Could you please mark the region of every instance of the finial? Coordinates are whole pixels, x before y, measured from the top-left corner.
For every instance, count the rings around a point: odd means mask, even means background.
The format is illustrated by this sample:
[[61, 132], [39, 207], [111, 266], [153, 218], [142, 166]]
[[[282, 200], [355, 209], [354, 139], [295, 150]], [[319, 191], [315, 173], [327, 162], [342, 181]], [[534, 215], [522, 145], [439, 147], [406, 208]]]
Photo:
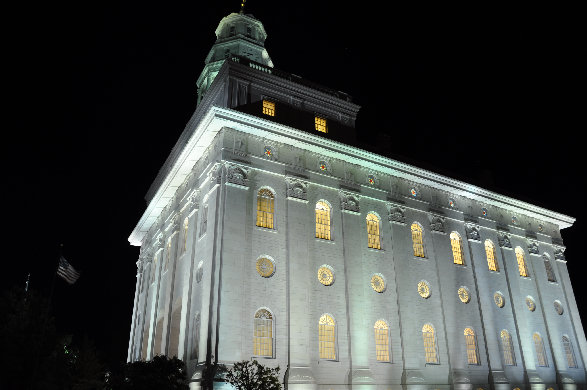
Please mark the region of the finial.
[[241, 3], [240, 14], [243, 14], [244, 13], [244, 9], [246, 1], [247, 0], [241, 0]]

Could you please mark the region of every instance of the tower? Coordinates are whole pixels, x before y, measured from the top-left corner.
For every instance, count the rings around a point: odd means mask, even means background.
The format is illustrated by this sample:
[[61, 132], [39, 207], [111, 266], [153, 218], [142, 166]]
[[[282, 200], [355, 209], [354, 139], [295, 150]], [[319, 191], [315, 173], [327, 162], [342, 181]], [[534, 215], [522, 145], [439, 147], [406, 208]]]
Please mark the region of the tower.
[[560, 230], [572, 225], [573, 218], [354, 147], [356, 117], [360, 107], [348, 96], [273, 67], [264, 45], [266, 34], [262, 24], [250, 15], [232, 13], [221, 21], [216, 31], [217, 38], [198, 80], [198, 106], [146, 195], [147, 208], [128, 240], [141, 248], [129, 348], [129, 360], [149, 359], [156, 354], [176, 355], [187, 362], [192, 388], [225, 387], [220, 370], [214, 371], [214, 381], [206, 382], [206, 370], [253, 358], [284, 368], [283, 382], [291, 389], [409, 389], [572, 389], [585, 384], [586, 343], [566, 265]]

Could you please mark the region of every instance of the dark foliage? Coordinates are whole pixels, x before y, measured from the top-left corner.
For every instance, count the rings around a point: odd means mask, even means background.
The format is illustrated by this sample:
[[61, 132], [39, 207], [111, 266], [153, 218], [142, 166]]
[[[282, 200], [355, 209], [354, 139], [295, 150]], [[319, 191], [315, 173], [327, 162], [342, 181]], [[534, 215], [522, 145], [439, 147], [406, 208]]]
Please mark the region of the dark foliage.
[[281, 384], [279, 380], [280, 367], [272, 368], [266, 367], [255, 360], [253, 361], [243, 361], [235, 363], [233, 367], [229, 369], [225, 379], [238, 390], [281, 390]]
[[188, 389], [186, 374], [186, 368], [184, 362], [176, 357], [170, 358], [163, 356], [156, 356], [150, 361], [139, 361], [124, 364], [116, 370], [106, 373], [105, 382], [105, 389], [110, 390], [156, 390], [171, 390]]

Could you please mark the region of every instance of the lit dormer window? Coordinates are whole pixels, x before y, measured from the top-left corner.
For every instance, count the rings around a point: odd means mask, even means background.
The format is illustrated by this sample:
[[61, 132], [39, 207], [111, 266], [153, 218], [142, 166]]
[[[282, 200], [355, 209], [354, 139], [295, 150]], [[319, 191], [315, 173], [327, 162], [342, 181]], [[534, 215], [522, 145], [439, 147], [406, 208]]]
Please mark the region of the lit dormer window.
[[327, 120], [324, 118], [317, 116], [315, 116], [315, 129], [320, 132], [327, 133], [328, 131], [327, 124]]
[[275, 103], [267, 100], [263, 100], [263, 106], [262, 110], [263, 114], [270, 116], [275, 116]]

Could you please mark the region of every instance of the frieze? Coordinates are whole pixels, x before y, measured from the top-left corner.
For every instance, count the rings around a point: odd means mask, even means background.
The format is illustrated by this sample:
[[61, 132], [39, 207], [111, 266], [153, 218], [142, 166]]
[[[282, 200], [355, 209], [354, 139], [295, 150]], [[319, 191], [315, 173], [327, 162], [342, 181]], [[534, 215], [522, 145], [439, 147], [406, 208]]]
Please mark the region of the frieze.
[[437, 214], [431, 214], [429, 215], [430, 223], [430, 227], [432, 232], [441, 233], [445, 233], [444, 222], [445, 224], [445, 217], [442, 216]]
[[286, 182], [286, 197], [301, 200], [307, 202], [307, 182], [294, 177], [289, 176], [285, 178]]
[[353, 194], [345, 191], [339, 190], [339, 195], [341, 203], [341, 211], [348, 211], [358, 213], [360, 212], [359, 198], [358, 195]]
[[390, 222], [405, 225], [405, 209], [407, 209], [403, 206], [398, 204], [388, 203], [388, 209], [389, 211], [388, 218]]
[[531, 254], [538, 255], [539, 253], [538, 243], [536, 241], [532, 240], [528, 240], [527, 244], [528, 252]]
[[189, 210], [191, 211], [195, 209], [199, 208], [199, 204], [198, 200], [199, 196], [199, 192], [198, 190], [194, 190], [189, 196], [188, 198], [189, 206]]
[[226, 163], [227, 173], [226, 179], [228, 183], [240, 186], [248, 187], [248, 183], [249, 181], [248, 177], [249, 173], [249, 169], [243, 166], [231, 163]]
[[554, 258], [557, 260], [566, 261], [565, 255], [564, 253], [566, 248], [564, 247], [555, 247], [554, 250]]
[[511, 249], [512, 247], [510, 238], [508, 234], [502, 231], [503, 232], [498, 232], [498, 243], [500, 247], [505, 248], [509, 248]]
[[480, 237], [479, 230], [480, 228], [478, 224], [472, 223], [468, 222], [470, 223], [465, 223], [465, 228], [468, 241], [469, 240], [480, 241]]

